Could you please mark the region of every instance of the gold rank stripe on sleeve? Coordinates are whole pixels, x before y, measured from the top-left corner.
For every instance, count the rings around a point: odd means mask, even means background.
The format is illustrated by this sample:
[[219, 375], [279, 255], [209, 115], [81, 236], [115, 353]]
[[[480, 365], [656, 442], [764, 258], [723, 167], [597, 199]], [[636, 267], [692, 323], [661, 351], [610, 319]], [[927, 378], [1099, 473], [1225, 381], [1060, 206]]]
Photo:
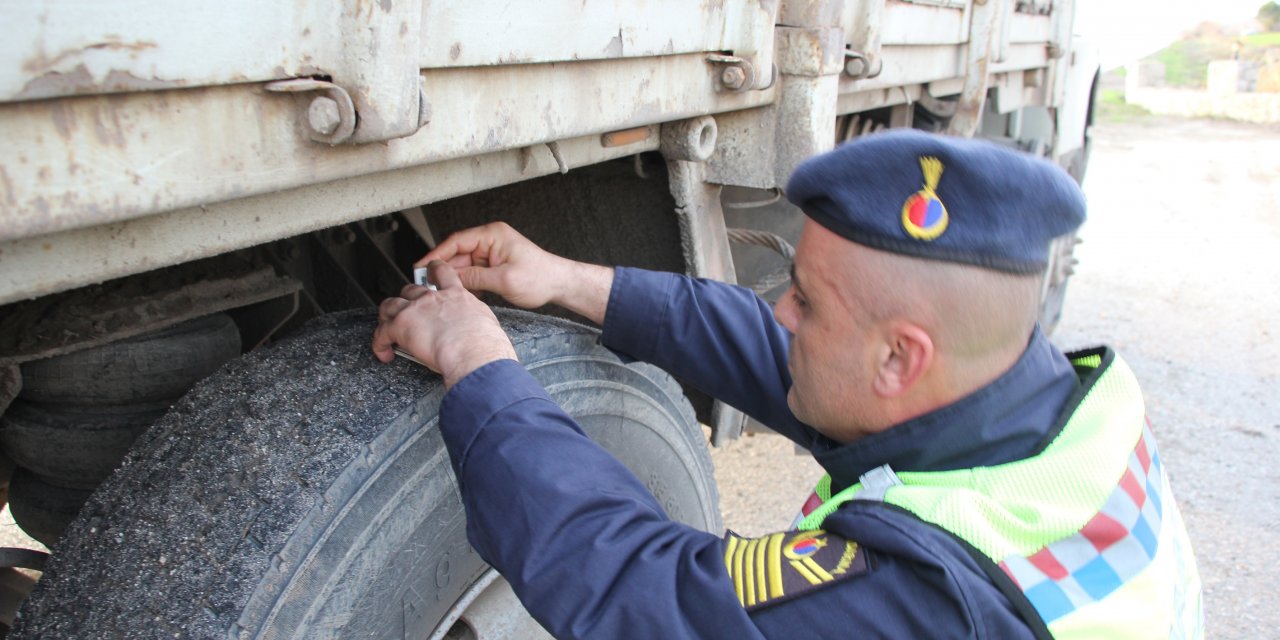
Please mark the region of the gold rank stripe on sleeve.
[[833, 580], [833, 576], [811, 559], [805, 558], [801, 560], [791, 560], [789, 562], [793, 569], [813, 585], [819, 585], [825, 582]]
[[781, 548], [786, 534], [778, 533], [760, 538], [748, 539], [730, 535], [725, 553], [725, 563], [733, 580], [736, 594], [743, 606], [753, 606], [784, 595], [781, 571]]
[[781, 565], [780, 561], [782, 545], [785, 534], [779, 533], [769, 536], [769, 552], [767, 557], [775, 561], [768, 564], [767, 571], [770, 586], [769, 593], [769, 598], [772, 599], [784, 596]]
[[865, 554], [855, 542], [821, 531], [777, 533], [759, 538], [743, 538], [730, 533], [726, 541], [724, 561], [738, 598], [743, 607], [749, 610], [787, 599], [866, 572], [871, 568]]

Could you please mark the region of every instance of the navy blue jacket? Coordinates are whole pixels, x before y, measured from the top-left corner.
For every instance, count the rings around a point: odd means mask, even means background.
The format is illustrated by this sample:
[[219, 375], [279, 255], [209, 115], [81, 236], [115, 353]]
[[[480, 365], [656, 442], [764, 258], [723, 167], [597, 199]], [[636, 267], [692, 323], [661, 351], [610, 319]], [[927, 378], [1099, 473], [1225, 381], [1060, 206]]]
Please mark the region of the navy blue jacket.
[[[823, 529], [859, 543], [869, 560], [867, 571], [792, 599], [746, 612], [738, 600], [724, 563], [725, 539], [670, 520], [638, 479], [583, 433], [518, 363], [501, 360], [478, 369], [449, 390], [441, 407], [441, 429], [461, 487], [470, 541], [480, 555], [506, 577], [528, 610], [557, 637], [603, 638], [1030, 637], [1031, 632], [986, 566], [957, 538], [890, 505], [858, 501], [847, 503], [824, 521]], [[839, 445], [796, 420], [786, 405], [788, 333], [774, 321], [770, 307], [746, 289], [673, 275], [618, 268], [601, 337], [605, 345], [628, 356], [653, 363], [734, 406], [810, 450], [832, 476], [834, 492], [852, 484], [866, 471], [887, 463], [898, 471], [932, 471], [998, 464], [1035, 454], [1079, 384], [1069, 362], [1037, 330], [1022, 358], [1004, 376], [957, 403], [847, 445]]]

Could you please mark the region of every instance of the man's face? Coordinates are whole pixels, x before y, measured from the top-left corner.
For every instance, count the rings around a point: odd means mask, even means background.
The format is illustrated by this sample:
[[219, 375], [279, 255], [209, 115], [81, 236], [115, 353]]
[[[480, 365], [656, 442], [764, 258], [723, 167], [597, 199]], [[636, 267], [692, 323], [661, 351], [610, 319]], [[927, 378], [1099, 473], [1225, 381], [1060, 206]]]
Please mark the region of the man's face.
[[873, 318], [859, 302], [860, 292], [874, 283], [858, 277], [857, 264], [858, 247], [811, 220], [806, 220], [797, 248], [791, 287], [774, 308], [775, 319], [793, 334], [789, 356], [789, 366], [794, 382], [788, 394], [788, 405], [797, 418], [829, 437], [841, 442], [848, 442], [862, 435], [868, 424], [868, 411], [874, 409], [870, 378], [876, 360]]

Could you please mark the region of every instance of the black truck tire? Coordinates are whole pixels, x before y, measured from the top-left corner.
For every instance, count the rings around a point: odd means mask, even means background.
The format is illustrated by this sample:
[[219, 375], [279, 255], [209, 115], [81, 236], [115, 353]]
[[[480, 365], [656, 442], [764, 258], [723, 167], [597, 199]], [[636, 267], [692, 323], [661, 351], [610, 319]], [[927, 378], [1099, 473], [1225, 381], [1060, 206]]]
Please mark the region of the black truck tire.
[[22, 364], [22, 398], [47, 404], [91, 406], [162, 402], [178, 398], [194, 384], [240, 353], [240, 337], [237, 327], [228, 314], [218, 313], [180, 323], [157, 331], [83, 350]]
[[[444, 390], [437, 375], [401, 359], [389, 366], [376, 362], [367, 348], [375, 322], [369, 311], [318, 318], [293, 339], [240, 358], [200, 384], [138, 441], [120, 469], [98, 489], [66, 532], [34, 594], [24, 603], [11, 637], [357, 638], [427, 638], [440, 623], [451, 624], [458, 612], [455, 602], [489, 571], [465, 540], [465, 520], [448, 457], [437, 429], [437, 409]], [[524, 312], [498, 312], [524, 364], [586, 431], [639, 475], [672, 517], [705, 530], [719, 531], [718, 500], [703, 434], [676, 382], [650, 365], [626, 364], [597, 344], [597, 333], [585, 327]]]
[[168, 410], [169, 404], [81, 407], [73, 405], [51, 407], [18, 398], [0, 420], [0, 445], [17, 466], [28, 469], [49, 483], [64, 487], [91, 490], [96, 487], [116, 469], [137, 437]]

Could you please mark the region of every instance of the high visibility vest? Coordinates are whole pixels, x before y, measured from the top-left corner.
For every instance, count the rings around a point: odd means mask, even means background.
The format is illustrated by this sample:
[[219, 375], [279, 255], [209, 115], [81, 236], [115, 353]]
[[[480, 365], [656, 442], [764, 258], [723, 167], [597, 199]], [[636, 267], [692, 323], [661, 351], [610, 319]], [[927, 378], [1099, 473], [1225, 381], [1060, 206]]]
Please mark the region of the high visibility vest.
[[939, 472], [894, 472], [886, 466], [871, 471], [851, 487], [831, 496], [829, 475], [814, 490], [821, 504], [798, 523], [797, 529], [814, 530], [841, 505], [851, 500], [878, 500], [902, 508], [965, 541], [998, 567], [1009, 580], [995, 580], [1032, 626], [1057, 638], [1200, 638], [1203, 634], [1201, 585], [1192, 550], [1151, 433], [1137, 380], [1124, 362], [1110, 350], [1101, 349], [1068, 355], [1081, 378], [1084, 396], [1056, 436], [1037, 456], [1000, 465]]

